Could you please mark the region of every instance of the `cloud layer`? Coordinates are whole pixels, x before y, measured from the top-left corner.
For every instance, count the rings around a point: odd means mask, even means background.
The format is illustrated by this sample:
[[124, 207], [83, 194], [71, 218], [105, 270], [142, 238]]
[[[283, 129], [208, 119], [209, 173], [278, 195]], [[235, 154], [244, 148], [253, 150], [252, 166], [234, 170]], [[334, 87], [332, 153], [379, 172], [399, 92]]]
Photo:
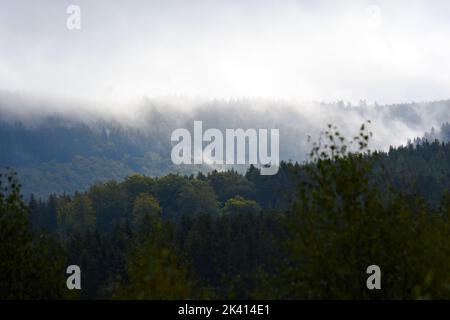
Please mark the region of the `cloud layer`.
[[[94, 100], [103, 104], [107, 108], [121, 108], [131, 101], [139, 101], [143, 96], [152, 97], [175, 95], [212, 98], [251, 97], [325, 101], [347, 100], [355, 102], [361, 99], [383, 103], [392, 103], [446, 99], [450, 85], [450, 19], [450, 3], [446, 1], [358, 1], [318, 1], [313, 4], [309, 1], [147, 1], [75, 0], [71, 1], [31, 0], [0, 0], [0, 89], [33, 95]], [[82, 30], [70, 32], [66, 27], [66, 9], [71, 3], [81, 7]]]

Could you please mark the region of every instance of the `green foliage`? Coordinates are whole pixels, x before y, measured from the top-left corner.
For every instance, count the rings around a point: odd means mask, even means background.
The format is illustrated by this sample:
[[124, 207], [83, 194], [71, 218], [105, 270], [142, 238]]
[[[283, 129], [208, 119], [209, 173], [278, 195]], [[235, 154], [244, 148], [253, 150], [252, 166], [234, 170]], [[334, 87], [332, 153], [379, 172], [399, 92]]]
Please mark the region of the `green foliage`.
[[[207, 175], [204, 180], [208, 181], [210, 185], [214, 188], [214, 192], [217, 194], [217, 198], [222, 204], [229, 199], [235, 196], [241, 196], [245, 198], [250, 199], [254, 198], [255, 194], [255, 187], [253, 183], [237, 172], [232, 170], [224, 172], [213, 171]], [[257, 174], [259, 175], [259, 171]]]
[[116, 224], [119, 223], [127, 218], [127, 213], [130, 206], [129, 201], [132, 205], [132, 198], [127, 195], [127, 189], [120, 184], [114, 181], [108, 181], [102, 184], [98, 183], [90, 187], [88, 194], [92, 202], [92, 207], [95, 211], [97, 231], [106, 232], [112, 232]]
[[193, 287], [186, 268], [180, 265], [178, 258], [167, 248], [157, 248], [148, 240], [132, 251], [128, 257], [127, 274], [128, 278], [127, 282], [118, 288], [115, 298], [120, 299], [187, 299], [193, 297]]
[[59, 228], [63, 235], [72, 232], [93, 231], [95, 228], [95, 223], [96, 217], [95, 212], [92, 205], [92, 201], [87, 194], [76, 194], [72, 201], [66, 202], [59, 206], [57, 211], [58, 219], [58, 224]]
[[158, 201], [154, 197], [147, 194], [142, 193], [135, 199], [134, 203], [132, 217], [133, 215], [132, 222], [133, 227], [138, 234], [149, 234], [161, 231], [162, 226], [161, 219], [162, 209], [159, 205]]
[[450, 190], [447, 190], [443, 197], [442, 198], [440, 209], [441, 213], [443, 214], [446, 219], [450, 219]]
[[[24, 287], [22, 280], [35, 276], [29, 265], [42, 265], [42, 278], [18, 297], [56, 297], [58, 293], [44, 288], [65, 284], [65, 279], [57, 280], [61, 272], [58, 266], [64, 255], [58, 253], [57, 241], [66, 248], [67, 264], [78, 264], [82, 270], [82, 298], [154, 299], [215, 298], [324, 298], [328, 299], [371, 298], [449, 298], [449, 282], [450, 188], [450, 144], [424, 142], [420, 145], [396, 148], [386, 153], [368, 151], [370, 135], [364, 123], [358, 136], [348, 142], [332, 125], [312, 148], [311, 161], [303, 164], [281, 162], [278, 175], [262, 176], [259, 170], [251, 166], [245, 175], [232, 171], [185, 176], [172, 174], [157, 178], [134, 174], [121, 181], [110, 180], [92, 185], [87, 191], [73, 195], [51, 195], [46, 202], [32, 196], [27, 209], [21, 200], [8, 200], [12, 193], [1, 191], [2, 222], [1, 266], [21, 291]], [[382, 291], [369, 291], [366, 287], [366, 267], [373, 264], [380, 265], [382, 272]], [[89, 179], [101, 166], [106, 172], [112, 168], [93, 158], [91, 164], [81, 157], [79, 161]], [[64, 173], [66, 168], [56, 166], [58, 174], [42, 180], [43, 185], [50, 179], [59, 185], [59, 175]], [[43, 228], [63, 237], [43, 237]], [[33, 225], [33, 233], [27, 228], [27, 210]], [[16, 190], [12, 199], [21, 199]], [[111, 152], [120, 146], [111, 144]], [[2, 287], [3, 293], [13, 290]]]
[[261, 206], [255, 201], [251, 200], [247, 200], [240, 196], [236, 196], [230, 199], [228, 199], [225, 203], [225, 205], [223, 210], [225, 214], [256, 214], [260, 212], [261, 212]]
[[[313, 161], [308, 167], [309, 178], [301, 185], [298, 202], [289, 218], [291, 233], [289, 248], [291, 255], [290, 262], [284, 273], [282, 285], [282, 296], [290, 298], [343, 299], [382, 298], [392, 299], [407, 298], [450, 298], [450, 259], [448, 253], [450, 249], [448, 221], [443, 216], [430, 213], [420, 197], [407, 198], [392, 191], [385, 202], [381, 201], [380, 193], [375, 184], [370, 183], [371, 161], [367, 147], [370, 135], [363, 125], [359, 134], [350, 145], [357, 145], [357, 152], [349, 152], [346, 142], [333, 127], [324, 133], [325, 142], [316, 143], [311, 154]], [[369, 291], [365, 283], [368, 276], [365, 272], [367, 267], [374, 264], [379, 265], [382, 271], [382, 290]]]
[[144, 218], [144, 223], [149, 224], [145, 238], [141, 234], [133, 239], [127, 256], [126, 279], [121, 281], [118, 285], [113, 296], [118, 299], [184, 299], [193, 298], [193, 283], [186, 267], [182, 265], [178, 258], [170, 248], [164, 242], [162, 224], [160, 217], [160, 207], [153, 197], [143, 194], [135, 200], [134, 216], [140, 219]]
[[208, 213], [214, 215], [218, 214], [218, 204], [215, 193], [213, 189], [207, 182], [199, 180], [192, 180], [189, 184], [185, 184], [180, 191], [180, 192], [176, 201], [180, 209], [178, 213], [179, 215], [188, 214], [194, 215], [202, 213]]
[[37, 235], [32, 233], [28, 224], [27, 209], [20, 195], [20, 187], [13, 172], [0, 173], [0, 293], [0, 299], [55, 299], [64, 297], [65, 282], [64, 273], [64, 256], [61, 248], [55, 245], [51, 238], [43, 234]]

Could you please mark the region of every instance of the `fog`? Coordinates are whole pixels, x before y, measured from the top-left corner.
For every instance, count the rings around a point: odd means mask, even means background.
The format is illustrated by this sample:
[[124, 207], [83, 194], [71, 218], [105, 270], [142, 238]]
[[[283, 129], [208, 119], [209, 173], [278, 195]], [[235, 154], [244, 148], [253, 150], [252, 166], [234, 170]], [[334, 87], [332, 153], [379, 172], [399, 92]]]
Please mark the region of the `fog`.
[[[349, 137], [353, 136], [361, 123], [369, 119], [374, 136], [372, 147], [383, 150], [406, 143], [407, 139], [421, 136], [432, 127], [438, 127], [450, 118], [449, 102], [426, 103], [448, 99], [450, 84], [450, 4], [446, 1], [354, 1], [221, 1], [156, 1], [78, 0], [66, 1], [36, 0], [0, 0], [0, 115], [3, 120], [18, 120], [30, 126], [38, 126], [49, 117], [60, 117], [66, 123], [81, 121], [95, 125], [99, 120], [156, 132], [166, 144], [172, 130], [179, 127], [191, 127], [194, 120], [203, 120], [208, 127], [227, 128], [280, 128], [284, 158], [300, 159], [307, 152], [306, 137], [317, 135], [329, 123], [335, 124]], [[76, 4], [81, 9], [81, 30], [67, 29], [67, 7]], [[392, 104], [416, 102], [399, 108]]]
[[[178, 96], [207, 99], [251, 98], [292, 100], [298, 102], [346, 100], [356, 104], [360, 99], [386, 104], [447, 99], [450, 85], [450, 19], [450, 3], [446, 1], [352, 1], [197, 1], [162, 1], [74, 0], [70, 1], [32, 0], [0, 0], [0, 89], [16, 95], [70, 101], [90, 101], [100, 112], [122, 112], [140, 104], [142, 100]], [[81, 30], [66, 29], [67, 8], [72, 3], [81, 8]]]
[[254, 99], [214, 99], [175, 97], [166, 97], [142, 100], [134, 105], [130, 104], [120, 112], [102, 113], [95, 103], [85, 100], [37, 99], [0, 92], [0, 119], [12, 123], [19, 122], [30, 127], [37, 127], [48, 124], [49, 118], [56, 127], [88, 124], [91, 128], [116, 127], [133, 130], [137, 129], [148, 134], [139, 138], [151, 137], [155, 146], [149, 145], [162, 153], [170, 152], [171, 146], [170, 139], [172, 131], [178, 128], [185, 128], [192, 131], [194, 120], [202, 120], [204, 129], [215, 128], [220, 130], [241, 128], [246, 129], [280, 129], [280, 155], [282, 160], [300, 161], [306, 159], [312, 145], [308, 141], [309, 135], [314, 142], [329, 123], [335, 125], [343, 135], [350, 139], [358, 133], [359, 126], [368, 120], [372, 121], [368, 129], [374, 134], [369, 148], [386, 151], [391, 146], [405, 145], [409, 139], [421, 137], [433, 127], [437, 129], [450, 118], [450, 100], [431, 102], [379, 106], [361, 101], [357, 106], [342, 102], [330, 103], [299, 103], [287, 100]]

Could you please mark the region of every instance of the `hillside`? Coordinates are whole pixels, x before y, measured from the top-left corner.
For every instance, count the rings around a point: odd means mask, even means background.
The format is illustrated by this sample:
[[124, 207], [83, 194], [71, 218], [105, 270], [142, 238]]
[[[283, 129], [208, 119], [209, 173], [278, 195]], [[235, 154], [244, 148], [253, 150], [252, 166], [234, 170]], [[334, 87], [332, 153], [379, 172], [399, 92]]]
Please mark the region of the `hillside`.
[[[206, 165], [190, 165], [174, 166], [170, 159], [171, 146], [170, 133], [177, 128], [186, 128], [191, 131], [194, 120], [202, 120], [204, 128], [217, 128], [222, 131], [228, 128], [280, 128], [280, 159], [286, 161], [303, 162], [312, 147], [308, 142], [308, 136], [316, 137], [330, 120], [347, 136], [352, 136], [356, 128], [367, 119], [371, 119], [374, 138], [370, 148], [388, 151], [390, 146], [406, 145], [408, 139], [425, 136], [431, 143], [435, 138], [445, 141], [449, 136], [437, 130], [425, 134], [433, 126], [440, 128], [442, 119], [449, 119], [450, 101], [444, 101], [421, 104], [410, 104], [383, 106], [368, 106], [362, 101], [358, 107], [342, 103], [309, 105], [309, 116], [299, 111], [295, 111], [295, 106], [285, 102], [249, 100], [212, 101], [199, 104], [192, 110], [174, 112], [178, 105], [148, 102], [136, 116], [137, 120], [105, 119], [98, 115], [85, 118], [73, 115], [48, 112], [36, 114], [32, 120], [14, 113], [10, 105], [0, 105], [0, 167], [14, 167], [18, 172], [23, 185], [23, 193], [27, 196], [33, 194], [38, 197], [45, 197], [51, 193], [71, 193], [85, 189], [94, 183], [113, 179], [120, 180], [133, 173], [156, 177], [171, 173], [187, 174], [210, 171], [214, 169]], [[243, 173], [249, 168], [245, 165], [216, 167], [219, 171], [233, 169]], [[255, 106], [265, 107], [257, 110]]]
[[[93, 185], [85, 192], [79, 192], [72, 196], [51, 196], [45, 201], [32, 199], [28, 202], [29, 216], [35, 231], [47, 230], [58, 236], [67, 250], [68, 259], [83, 267], [85, 283], [83, 298], [137, 297], [156, 298], [163, 297], [262, 298], [341, 298], [350, 296], [378, 298], [355, 282], [350, 286], [339, 281], [343, 275], [355, 273], [371, 261], [381, 261], [383, 268], [396, 280], [386, 280], [388, 290], [382, 291], [382, 297], [449, 297], [445, 288], [435, 291], [439, 284], [429, 287], [423, 277], [433, 270], [447, 278], [448, 222], [450, 179], [450, 144], [435, 142], [416, 146], [412, 145], [369, 156], [349, 156], [330, 162], [326, 159], [306, 165], [283, 163], [276, 176], [261, 176], [258, 169], [252, 167], [243, 175], [233, 171], [208, 173], [190, 177], [171, 174], [158, 178], [133, 175], [120, 182], [114, 180]], [[319, 280], [325, 275], [327, 283], [336, 281], [337, 291], [323, 290]], [[148, 290], [142, 285], [147, 274], [152, 275], [151, 282], [158, 290]], [[291, 281], [292, 276], [303, 280], [309, 285]], [[174, 282], [176, 278], [177, 288], [167, 284], [167, 278]], [[318, 266], [327, 270], [314, 273]], [[420, 291], [413, 289], [420, 285], [424, 288]], [[348, 237], [355, 240], [348, 246]], [[371, 246], [359, 246], [369, 241]], [[171, 270], [168, 275], [159, 270]], [[299, 266], [291, 269], [292, 264]]]

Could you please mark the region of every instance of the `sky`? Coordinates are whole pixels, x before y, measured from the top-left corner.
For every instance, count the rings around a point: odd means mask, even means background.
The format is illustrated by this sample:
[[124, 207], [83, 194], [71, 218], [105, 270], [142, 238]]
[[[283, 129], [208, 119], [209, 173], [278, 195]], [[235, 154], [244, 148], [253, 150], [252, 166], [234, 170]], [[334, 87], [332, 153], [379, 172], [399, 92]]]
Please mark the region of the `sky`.
[[[241, 0], [211, 1], [63, 0], [0, 0], [0, 91], [15, 94], [73, 100], [87, 100], [110, 105], [123, 106], [146, 97], [180, 96], [210, 98], [253, 98], [284, 99], [300, 101], [350, 101], [356, 103], [361, 99], [382, 104], [450, 99], [450, 1], [443, 0], [375, 1], [250, 1]], [[66, 25], [69, 15], [66, 11], [69, 5], [78, 5], [81, 11], [81, 30], [69, 30]]]

